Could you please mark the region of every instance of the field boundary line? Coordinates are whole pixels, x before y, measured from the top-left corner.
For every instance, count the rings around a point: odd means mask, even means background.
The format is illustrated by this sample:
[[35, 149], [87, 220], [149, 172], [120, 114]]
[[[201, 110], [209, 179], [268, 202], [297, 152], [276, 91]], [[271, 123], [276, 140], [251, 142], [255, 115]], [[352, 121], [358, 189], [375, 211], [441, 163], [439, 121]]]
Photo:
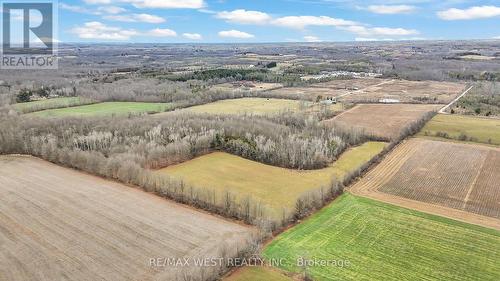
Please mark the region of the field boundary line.
[[[394, 147], [390, 153], [382, 160], [386, 160], [389, 164], [383, 171], [376, 170], [378, 164], [365, 175], [367, 179], [366, 181], [360, 180], [355, 183], [346, 189], [351, 192], [355, 193], [362, 194], [366, 193], [377, 192], [380, 187], [389, 181], [392, 176], [397, 173], [404, 163], [408, 159], [415, 153], [416, 149], [415, 145], [411, 146], [407, 143], [410, 141], [417, 142], [419, 146], [420, 144], [417, 140], [413, 139], [414, 140], [406, 140]], [[377, 175], [381, 173], [385, 174], [385, 176], [378, 178]]]
[[469, 88], [465, 90], [465, 91], [452, 101], [448, 104], [442, 108], [440, 109], [438, 113], [443, 114], [447, 114], [449, 113], [445, 112], [449, 107], [455, 103], [466, 94], [475, 86], [470, 86]]
[[[380, 180], [379, 176], [392, 172], [385, 169], [380, 171], [379, 163], [359, 180], [346, 188], [346, 191], [355, 195], [372, 199], [402, 207], [459, 221], [467, 223], [500, 230], [500, 219], [486, 216], [462, 210], [430, 203], [410, 199], [399, 196], [385, 193], [378, 190], [382, 186], [381, 182], [385, 179], [385, 175]], [[407, 153], [412, 151], [412, 149], [404, 148], [404, 146], [410, 146], [414, 149], [420, 144], [419, 140], [425, 139], [413, 138], [398, 145], [385, 157], [380, 161], [388, 161], [390, 168], [394, 168], [395, 162], [401, 158], [405, 158], [409, 155], [401, 155], [401, 153]], [[483, 149], [489, 148], [476, 144], [469, 144], [457, 143], [454, 145], [463, 146], [471, 146]], [[480, 167], [482, 167], [486, 161], [485, 158]], [[480, 176], [476, 175], [476, 180]], [[500, 148], [494, 150], [500, 151]]]
[[500, 230], [500, 219], [484, 216], [456, 209], [418, 201], [384, 193], [378, 191], [366, 193], [359, 193], [348, 189], [348, 192], [354, 195], [364, 197], [386, 203], [394, 205], [408, 209], [415, 210], [420, 212], [443, 217], [467, 223]]
[[342, 111], [341, 113], [337, 115], [330, 119], [324, 120], [322, 121], [330, 121], [336, 119], [338, 117], [339, 117], [352, 110], [359, 106], [359, 104], [357, 104], [351, 108], [347, 110]]

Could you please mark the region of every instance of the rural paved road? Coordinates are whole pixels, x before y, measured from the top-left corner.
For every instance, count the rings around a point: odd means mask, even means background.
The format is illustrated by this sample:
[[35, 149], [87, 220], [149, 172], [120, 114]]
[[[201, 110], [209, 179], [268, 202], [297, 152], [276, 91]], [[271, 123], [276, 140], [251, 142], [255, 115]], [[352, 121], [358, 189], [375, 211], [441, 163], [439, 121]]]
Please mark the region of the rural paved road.
[[449, 113], [445, 112], [449, 107], [455, 103], [466, 94], [474, 87], [472, 86], [471, 86], [467, 89], [460, 95], [455, 99], [448, 104], [442, 108], [440, 109], [438, 113], [443, 114], [447, 114]]

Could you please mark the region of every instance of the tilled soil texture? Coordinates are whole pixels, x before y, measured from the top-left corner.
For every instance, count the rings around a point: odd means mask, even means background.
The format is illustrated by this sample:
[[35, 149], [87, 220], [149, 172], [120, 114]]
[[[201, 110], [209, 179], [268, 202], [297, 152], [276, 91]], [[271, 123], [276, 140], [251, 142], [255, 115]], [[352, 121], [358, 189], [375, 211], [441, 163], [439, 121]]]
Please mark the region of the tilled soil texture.
[[385, 159], [358, 182], [349, 189], [353, 193], [391, 203], [472, 223], [500, 229], [500, 190], [498, 184], [500, 177], [498, 171], [500, 167], [500, 150], [498, 149], [474, 145], [435, 141], [417, 138], [406, 141], [389, 154]]
[[323, 122], [332, 122], [341, 126], [358, 128], [368, 133], [381, 137], [391, 139], [397, 138], [406, 127], [419, 119], [429, 112], [438, 110], [442, 105], [427, 105], [405, 104], [362, 104], [355, 107], [338, 115], [332, 119]]
[[[205, 279], [216, 271], [218, 267], [201, 268], [194, 266], [194, 258], [219, 257], [222, 252], [229, 254], [237, 248], [243, 248], [252, 234], [253, 229], [191, 209], [137, 189], [65, 168], [29, 156], [0, 156], [0, 281], [23, 280], [135, 280], [176, 280], [185, 274], [194, 274], [196, 280]], [[188, 259], [189, 264], [165, 265], [163, 259]]]

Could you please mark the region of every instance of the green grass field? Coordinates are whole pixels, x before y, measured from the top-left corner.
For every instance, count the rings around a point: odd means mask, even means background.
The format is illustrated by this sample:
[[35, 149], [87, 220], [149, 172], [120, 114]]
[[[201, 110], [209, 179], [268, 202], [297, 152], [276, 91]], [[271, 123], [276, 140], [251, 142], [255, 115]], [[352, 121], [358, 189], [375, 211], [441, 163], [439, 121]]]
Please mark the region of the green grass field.
[[[309, 102], [294, 100], [281, 99], [251, 98], [242, 98], [238, 99], [233, 99], [223, 100], [207, 104], [186, 108], [185, 111], [197, 113], [222, 114], [246, 114], [263, 115], [276, 114], [285, 111], [316, 110], [320, 108], [318, 105], [313, 105]], [[342, 104], [328, 105], [328, 108], [334, 111], [338, 111], [342, 110]]]
[[307, 268], [307, 272], [316, 280], [443, 280], [500, 280], [500, 232], [493, 230], [403, 208], [346, 193], [308, 219], [278, 236], [264, 250], [263, 255], [268, 259], [286, 259], [282, 269], [299, 273], [302, 269], [296, 266], [299, 256], [311, 260], [329, 260], [331, 265], [340, 261], [349, 261], [349, 266], [312, 266]]
[[122, 115], [146, 113], [153, 113], [166, 111], [173, 105], [169, 103], [155, 103], [133, 102], [104, 102], [95, 104], [72, 107], [47, 110], [40, 111], [28, 114], [31, 116], [44, 117], [93, 117], [113, 115]]
[[51, 109], [62, 108], [76, 106], [84, 105], [94, 103], [92, 100], [84, 98], [76, 97], [62, 97], [58, 98], [55, 98], [42, 100], [23, 103], [14, 104], [13, 107], [18, 111], [22, 113], [27, 113], [44, 110]]
[[340, 158], [330, 166], [324, 169], [303, 171], [293, 170], [267, 165], [223, 152], [217, 152], [202, 156], [186, 162], [168, 167], [159, 171], [174, 177], [182, 179], [187, 183], [194, 186], [212, 188], [221, 191], [228, 190], [243, 198], [249, 195], [265, 204], [273, 210], [276, 216], [280, 215], [283, 208], [290, 210], [294, 208], [297, 198], [306, 191], [328, 185], [333, 177], [341, 179], [349, 172], [361, 166], [381, 151], [385, 146], [384, 142], [368, 142], [361, 146], [352, 149], [342, 154]]
[[[436, 137], [437, 132], [446, 133], [449, 139], [466, 141], [497, 145], [500, 145], [500, 119], [493, 119], [456, 115], [442, 114], [438, 114], [429, 122], [424, 127], [419, 133], [418, 136], [429, 137]], [[470, 140], [471, 137], [475, 139]]]
[[239, 270], [230, 276], [222, 280], [227, 281], [292, 281], [293, 279], [282, 274], [276, 270], [271, 269], [266, 267], [262, 267], [246, 267]]

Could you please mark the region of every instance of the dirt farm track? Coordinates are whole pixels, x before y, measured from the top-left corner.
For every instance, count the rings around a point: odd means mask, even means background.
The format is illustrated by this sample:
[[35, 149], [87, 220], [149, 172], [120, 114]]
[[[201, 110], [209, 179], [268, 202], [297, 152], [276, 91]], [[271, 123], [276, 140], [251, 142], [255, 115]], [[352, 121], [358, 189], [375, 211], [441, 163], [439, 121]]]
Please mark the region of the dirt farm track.
[[221, 244], [226, 246], [225, 251], [231, 253], [235, 248], [244, 246], [252, 230], [248, 228], [171, 202], [143, 191], [48, 163], [36, 158], [24, 156], [0, 156], [0, 281], [25, 280], [121, 280], [176, 280], [178, 275], [194, 268], [151, 267], [150, 258], [180, 258], [219, 257]]
[[378, 165], [369, 172], [358, 182], [349, 188], [350, 192], [386, 202], [467, 222], [500, 229], [500, 190], [498, 184], [500, 180], [500, 149], [475, 145], [436, 141], [414, 138], [399, 145]]

